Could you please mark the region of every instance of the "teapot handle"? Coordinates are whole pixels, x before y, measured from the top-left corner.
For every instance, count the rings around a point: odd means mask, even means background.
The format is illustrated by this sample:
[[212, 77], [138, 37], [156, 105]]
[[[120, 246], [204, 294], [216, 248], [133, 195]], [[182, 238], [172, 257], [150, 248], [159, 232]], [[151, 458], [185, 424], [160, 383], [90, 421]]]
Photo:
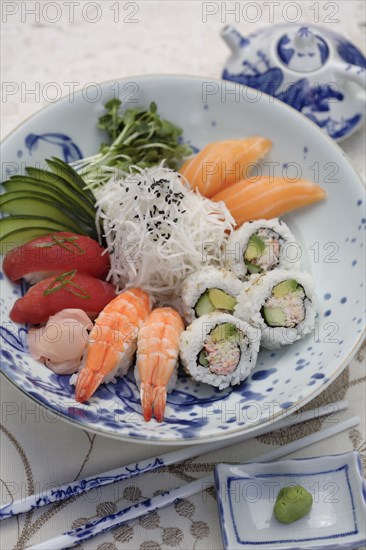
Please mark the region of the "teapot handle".
[[344, 78], [344, 79], [348, 79], [358, 84], [365, 90], [366, 84], [366, 70], [358, 65], [346, 64], [337, 62], [333, 64], [333, 69], [336, 74]]

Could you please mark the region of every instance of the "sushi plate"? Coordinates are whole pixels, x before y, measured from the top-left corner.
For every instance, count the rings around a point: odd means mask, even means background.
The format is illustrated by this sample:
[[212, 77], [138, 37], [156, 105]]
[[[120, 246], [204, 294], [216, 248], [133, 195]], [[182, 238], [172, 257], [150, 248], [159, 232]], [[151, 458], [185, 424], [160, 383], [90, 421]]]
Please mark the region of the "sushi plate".
[[288, 178], [308, 178], [323, 186], [327, 192], [327, 200], [284, 217], [301, 245], [301, 264], [315, 279], [319, 301], [319, 313], [314, 333], [280, 351], [261, 351], [256, 367], [247, 380], [237, 387], [221, 391], [206, 385], [196, 383], [182, 375], [175, 390], [168, 396], [165, 420], [159, 424], [153, 420], [146, 424], [142, 417], [137, 388], [131, 372], [116, 383], [101, 386], [90, 401], [83, 405], [75, 402], [68, 376], [58, 376], [30, 357], [26, 343], [27, 327], [16, 325], [9, 320], [9, 312], [14, 301], [25, 290], [0, 275], [2, 325], [0, 329], [2, 371], [23, 392], [74, 425], [113, 438], [135, 442], [184, 445], [208, 441], [255, 435], [256, 430], [292, 413], [322, 392], [344, 369], [361, 344], [364, 332], [365, 293], [364, 274], [365, 197], [362, 182], [341, 149], [314, 124], [293, 109], [265, 94], [236, 84], [234, 93], [227, 93], [227, 82], [188, 76], [140, 76], [100, 84], [98, 101], [89, 101], [80, 93], [48, 106], [26, 121], [6, 138], [2, 145], [2, 181], [27, 165], [41, 164], [52, 155], [69, 162], [96, 152], [104, 136], [95, 126], [104, 104], [118, 92], [121, 99], [133, 106], [156, 102], [162, 115], [184, 128], [184, 139], [198, 149], [212, 141], [256, 135], [266, 136], [273, 141], [273, 147], [265, 162], [258, 167], [259, 173], [283, 175]]

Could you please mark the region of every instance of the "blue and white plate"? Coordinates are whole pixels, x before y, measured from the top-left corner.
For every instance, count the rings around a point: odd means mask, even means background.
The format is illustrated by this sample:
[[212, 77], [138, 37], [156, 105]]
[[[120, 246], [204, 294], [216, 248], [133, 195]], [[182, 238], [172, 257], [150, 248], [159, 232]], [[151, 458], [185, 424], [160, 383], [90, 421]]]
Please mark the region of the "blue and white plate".
[[117, 94], [130, 106], [147, 105], [154, 100], [163, 116], [184, 128], [184, 139], [199, 148], [212, 141], [261, 134], [273, 140], [273, 149], [258, 171], [294, 178], [302, 177], [314, 180], [325, 188], [328, 194], [327, 201], [297, 211], [285, 218], [302, 246], [302, 266], [313, 274], [319, 297], [319, 315], [315, 333], [293, 345], [276, 352], [261, 352], [255, 370], [243, 384], [231, 390], [219, 391], [209, 386], [195, 383], [181, 375], [176, 389], [168, 397], [164, 423], [145, 423], [142, 417], [138, 393], [132, 374], [114, 384], [102, 385], [87, 405], [76, 403], [68, 377], [56, 375], [30, 357], [26, 344], [26, 328], [10, 323], [8, 315], [14, 301], [21, 294], [21, 287], [12, 284], [1, 275], [1, 363], [4, 374], [30, 397], [46, 406], [75, 425], [100, 434], [124, 440], [165, 444], [186, 444], [234, 437], [243, 433], [254, 434], [259, 425], [267, 425], [299, 408], [319, 394], [341, 373], [361, 344], [364, 330], [364, 230], [366, 225], [364, 191], [360, 180], [340, 148], [319, 130], [317, 126], [291, 108], [267, 95], [238, 85], [236, 94], [227, 93], [227, 83], [217, 80], [179, 76], [143, 76], [101, 84], [97, 101], [90, 101], [81, 93], [70, 99], [66, 98], [44, 109], [28, 120], [7, 137], [2, 146], [2, 179], [20, 171], [24, 165], [42, 164], [47, 157], [54, 156], [70, 161], [96, 152], [105, 137], [95, 126], [105, 103]]
[[[225, 549], [236, 550], [252, 550], [256, 548], [275, 550], [296, 550], [300, 548], [311, 550], [355, 549], [366, 543], [366, 481], [363, 477], [360, 456], [357, 452], [353, 452], [317, 458], [288, 460], [271, 463], [253, 463], [241, 465], [218, 464], [215, 470], [215, 481], [217, 493], [221, 528]], [[278, 493], [283, 487], [299, 485], [305, 488], [313, 497], [313, 504], [309, 514], [290, 524], [282, 524], [274, 517], [273, 510]]]

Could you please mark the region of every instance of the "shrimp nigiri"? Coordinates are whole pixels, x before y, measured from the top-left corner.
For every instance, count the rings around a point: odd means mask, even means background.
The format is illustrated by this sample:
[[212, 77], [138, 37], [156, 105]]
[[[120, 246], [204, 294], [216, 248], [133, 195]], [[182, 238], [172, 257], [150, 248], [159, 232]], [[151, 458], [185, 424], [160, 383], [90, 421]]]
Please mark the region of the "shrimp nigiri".
[[149, 294], [138, 288], [130, 288], [116, 297], [105, 307], [96, 320], [95, 325], [90, 334], [89, 343], [86, 353], [85, 363], [77, 378], [75, 398], [79, 402], [84, 402], [92, 396], [102, 382], [112, 380], [116, 375], [121, 376], [126, 374], [136, 350], [137, 334], [144, 321], [148, 316], [151, 308]]
[[158, 422], [163, 421], [167, 391], [172, 390], [176, 383], [180, 335], [184, 328], [183, 320], [177, 312], [170, 307], [155, 308], [146, 320], [139, 332], [137, 348], [137, 360], [135, 370], [136, 381], [140, 387], [140, 395], [144, 418], [147, 422], [151, 420], [153, 411]]

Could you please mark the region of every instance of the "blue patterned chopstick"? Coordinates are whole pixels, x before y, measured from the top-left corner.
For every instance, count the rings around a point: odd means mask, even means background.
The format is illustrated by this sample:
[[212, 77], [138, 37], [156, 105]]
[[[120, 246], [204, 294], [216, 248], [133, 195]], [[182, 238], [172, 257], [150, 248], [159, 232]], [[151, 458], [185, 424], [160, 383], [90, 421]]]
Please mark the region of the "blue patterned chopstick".
[[[214, 482], [213, 473], [208, 476], [172, 490], [124, 509], [116, 513], [97, 520], [27, 549], [30, 550], [60, 550], [75, 546], [92, 538], [112, 528], [120, 525], [155, 510], [166, 506], [172, 503], [178, 499], [186, 498], [211, 486]], [[284, 446], [275, 449], [265, 454], [252, 459], [251, 462], [268, 462], [273, 461], [346, 430], [358, 425], [360, 421], [360, 417], [353, 417], [345, 421], [336, 424], [328, 428], [319, 431]]]
[[188, 446], [160, 456], [147, 459], [111, 470], [96, 476], [92, 476], [74, 481], [70, 483], [21, 499], [0, 507], [0, 521], [34, 509], [40, 508], [51, 503], [58, 502], [83, 493], [93, 489], [109, 485], [145, 473], [204, 454], [214, 451], [235, 443], [285, 427], [290, 426], [325, 415], [335, 413], [348, 407], [347, 401], [338, 401], [298, 414], [292, 414], [272, 424], [257, 429], [254, 434], [243, 433], [241, 437], [236, 437], [230, 440], [222, 440], [210, 443]]

